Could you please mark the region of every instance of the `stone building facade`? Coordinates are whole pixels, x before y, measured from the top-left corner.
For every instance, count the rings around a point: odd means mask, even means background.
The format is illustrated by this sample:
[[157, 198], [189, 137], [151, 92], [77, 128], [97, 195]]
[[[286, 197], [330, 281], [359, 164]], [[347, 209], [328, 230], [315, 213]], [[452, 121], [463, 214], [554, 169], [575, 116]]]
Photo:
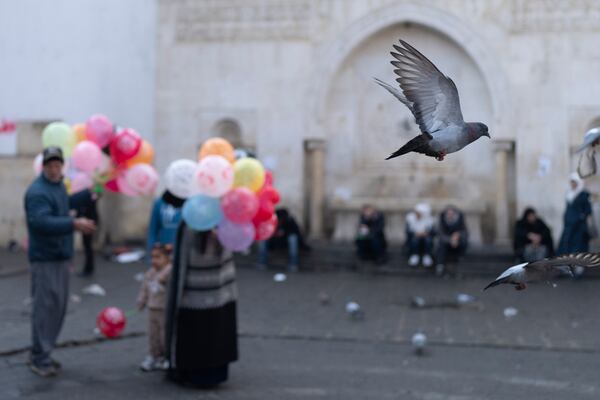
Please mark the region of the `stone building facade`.
[[[567, 175], [577, 166], [573, 151], [585, 131], [600, 121], [600, 3], [592, 0], [420, 0], [157, 0], [155, 36], [154, 59], [152, 138], [158, 150], [157, 167], [163, 171], [172, 159], [194, 157], [201, 142], [212, 136], [225, 136], [239, 146], [253, 149], [273, 171], [285, 205], [297, 214], [312, 236], [349, 240], [353, 237], [359, 207], [370, 202], [384, 210], [388, 217], [388, 232], [393, 242], [402, 240], [404, 214], [418, 201], [429, 201], [436, 210], [451, 202], [465, 210], [475, 243], [508, 243], [514, 218], [528, 205], [535, 206], [552, 226], [556, 237], [560, 232]], [[407, 109], [373, 82], [373, 76], [395, 83], [389, 52], [400, 37], [409, 42], [430, 58], [458, 87], [465, 120], [486, 122], [493, 139], [482, 138], [459, 153], [448, 156], [444, 162], [412, 154], [386, 162], [385, 157], [418, 132]], [[144, 228], [141, 216], [125, 236], [142, 234]]]

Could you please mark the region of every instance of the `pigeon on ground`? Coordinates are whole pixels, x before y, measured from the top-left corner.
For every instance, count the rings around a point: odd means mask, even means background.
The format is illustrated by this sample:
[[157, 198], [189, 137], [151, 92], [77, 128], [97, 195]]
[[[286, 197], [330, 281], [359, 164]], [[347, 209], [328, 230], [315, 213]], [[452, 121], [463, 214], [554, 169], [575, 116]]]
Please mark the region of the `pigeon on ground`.
[[465, 123], [461, 112], [458, 91], [453, 81], [442, 73], [432, 62], [405, 41], [400, 40], [401, 46], [394, 45], [396, 52], [390, 52], [395, 59], [390, 63], [396, 67], [394, 71], [398, 76], [397, 80], [402, 91], [376, 78], [376, 82], [387, 90], [411, 111], [422, 133], [411, 140], [386, 159], [390, 159], [411, 152], [422, 153], [442, 161], [447, 154], [458, 151], [483, 136], [490, 137], [486, 124], [475, 122]]
[[587, 131], [585, 135], [584, 136], [584, 140], [581, 146], [577, 149], [576, 153], [580, 153], [581, 152], [590, 146], [595, 146], [599, 144], [600, 144], [600, 127], [596, 127]]
[[516, 265], [509, 268], [483, 289], [484, 290], [502, 284], [514, 284], [516, 290], [523, 290], [527, 287], [526, 283], [532, 282], [549, 280], [558, 275], [567, 273], [573, 276], [576, 274], [576, 268], [585, 268], [600, 267], [600, 254], [592, 253], [573, 253], [533, 262], [528, 262]]

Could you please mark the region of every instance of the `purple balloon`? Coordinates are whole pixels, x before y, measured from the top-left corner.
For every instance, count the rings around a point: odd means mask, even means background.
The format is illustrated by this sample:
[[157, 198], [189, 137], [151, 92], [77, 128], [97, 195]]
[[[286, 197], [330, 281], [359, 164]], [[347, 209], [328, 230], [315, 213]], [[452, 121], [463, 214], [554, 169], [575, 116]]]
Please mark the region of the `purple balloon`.
[[242, 251], [247, 249], [253, 243], [255, 235], [255, 229], [253, 223], [248, 223], [236, 224], [224, 218], [217, 228], [217, 235], [220, 242], [224, 247], [233, 251]]

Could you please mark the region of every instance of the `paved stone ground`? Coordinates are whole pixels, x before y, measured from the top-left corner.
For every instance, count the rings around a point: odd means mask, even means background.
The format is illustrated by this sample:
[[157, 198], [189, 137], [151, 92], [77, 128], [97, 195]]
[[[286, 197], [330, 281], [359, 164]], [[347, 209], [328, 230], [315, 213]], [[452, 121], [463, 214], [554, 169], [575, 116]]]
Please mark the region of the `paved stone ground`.
[[[146, 352], [144, 332], [145, 316], [137, 313], [129, 319], [126, 334], [131, 336], [116, 341], [96, 342], [93, 330], [96, 315], [103, 306], [114, 305], [127, 310], [133, 307], [138, 285], [133, 276], [145, 269], [144, 265], [101, 262], [94, 280], [72, 279], [72, 293], [82, 296], [80, 302], [72, 302], [60, 342], [80, 345], [59, 349], [55, 354], [66, 365], [63, 375], [57, 379], [40, 380], [24, 367], [25, 353], [20, 350], [29, 346], [29, 314], [25, 300], [28, 296], [29, 279], [27, 274], [11, 274], [0, 279], [0, 398], [97, 399], [116, 399], [128, 396], [155, 398], [290, 399], [300, 398], [387, 399], [502, 399], [506, 398], [573, 399], [600, 398], [600, 374], [597, 361], [600, 357], [600, 322], [596, 305], [600, 299], [600, 280], [559, 281], [557, 286], [535, 285], [522, 293], [505, 286], [481, 293], [488, 279], [446, 280], [424, 275], [379, 275], [346, 272], [294, 273], [283, 284], [272, 281], [274, 271], [259, 271], [241, 266], [238, 272], [240, 293], [239, 318], [242, 351], [240, 361], [232, 367], [230, 381], [221, 391], [197, 392], [163, 382], [161, 375], [140, 373], [136, 366]], [[420, 358], [413, 355], [408, 342], [417, 330], [425, 331], [431, 344], [428, 355]], [[347, 301], [358, 301], [365, 313], [364, 318], [355, 321], [343, 311]], [[84, 296], [80, 289], [90, 283], [98, 283], [108, 291], [105, 297]], [[458, 292], [478, 297], [474, 303], [459, 308], [451, 306]], [[422, 296], [431, 307], [417, 309], [410, 307], [411, 297]], [[505, 318], [502, 311], [507, 307], [516, 307], [519, 312], [514, 318]], [[320, 303], [324, 293], [332, 300], [327, 306]]]

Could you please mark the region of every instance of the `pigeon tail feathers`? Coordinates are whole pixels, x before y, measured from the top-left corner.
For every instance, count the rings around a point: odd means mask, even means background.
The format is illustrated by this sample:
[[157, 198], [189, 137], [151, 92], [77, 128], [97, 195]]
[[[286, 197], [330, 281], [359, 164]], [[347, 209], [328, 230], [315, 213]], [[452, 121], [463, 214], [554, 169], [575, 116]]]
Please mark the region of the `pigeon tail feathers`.
[[[429, 145], [429, 141], [432, 140], [432, 136], [428, 133], [424, 133], [417, 136], [412, 139], [404, 145], [385, 159], [388, 160], [408, 153]], [[420, 151], [426, 153], [428, 151]]]

